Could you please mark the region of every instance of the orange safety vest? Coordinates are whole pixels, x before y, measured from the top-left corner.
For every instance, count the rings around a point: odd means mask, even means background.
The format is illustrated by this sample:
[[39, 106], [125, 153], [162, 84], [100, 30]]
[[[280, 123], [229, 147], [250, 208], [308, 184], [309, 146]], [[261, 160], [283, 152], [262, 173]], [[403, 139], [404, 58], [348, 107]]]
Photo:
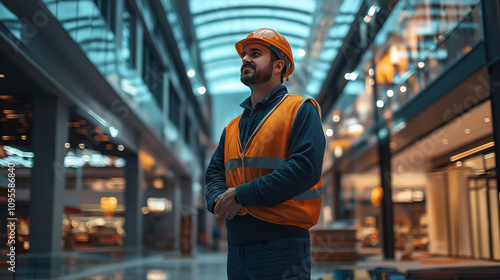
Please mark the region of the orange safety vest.
[[[259, 124], [243, 149], [240, 139], [240, 135], [238, 126], [241, 114], [230, 122], [227, 126], [224, 150], [224, 159], [227, 188], [233, 188], [273, 172], [277, 168], [288, 160], [289, 154], [289, 144], [290, 134], [297, 111], [307, 100], [311, 100], [319, 112], [319, 106], [314, 100], [291, 94], [287, 94], [283, 98]], [[258, 219], [277, 224], [292, 225], [308, 229], [317, 223], [320, 215], [322, 199], [322, 182], [320, 178], [319, 182], [303, 193], [273, 207], [265, 207], [257, 205], [242, 208], [238, 214], [243, 215], [248, 213]]]

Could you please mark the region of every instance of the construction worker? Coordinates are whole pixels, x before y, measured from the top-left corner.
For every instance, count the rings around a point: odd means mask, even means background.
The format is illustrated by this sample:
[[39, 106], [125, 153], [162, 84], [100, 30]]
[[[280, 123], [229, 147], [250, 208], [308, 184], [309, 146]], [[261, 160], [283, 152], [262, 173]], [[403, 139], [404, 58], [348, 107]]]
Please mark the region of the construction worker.
[[280, 33], [268, 28], [262, 28], [253, 32], [234, 46], [242, 60], [240, 81], [250, 88], [251, 94], [240, 106], [244, 109], [242, 114], [231, 121], [223, 131], [219, 144], [206, 171], [206, 198], [208, 210], [226, 219], [228, 247], [228, 260], [227, 267], [228, 279], [310, 279], [310, 245], [309, 228], [316, 224], [319, 218], [322, 198], [322, 184], [321, 177], [325, 140], [320, 118], [319, 105], [311, 99], [287, 93], [287, 88], [282, 85], [283, 79], [291, 75], [294, 69], [292, 50], [287, 40]]

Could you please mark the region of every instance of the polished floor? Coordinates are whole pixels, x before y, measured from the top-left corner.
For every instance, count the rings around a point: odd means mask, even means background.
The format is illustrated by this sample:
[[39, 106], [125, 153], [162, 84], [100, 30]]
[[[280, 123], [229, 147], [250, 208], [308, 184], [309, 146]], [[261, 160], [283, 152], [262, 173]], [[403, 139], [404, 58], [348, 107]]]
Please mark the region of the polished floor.
[[[101, 252], [97, 251], [87, 252], [75, 252], [65, 253], [59, 256], [49, 256], [41, 255], [18, 257], [15, 273], [9, 272], [6, 266], [0, 268], [0, 279], [49, 279], [72, 280], [173, 280], [220, 280], [227, 279], [226, 272], [226, 266], [227, 256], [226, 251], [216, 252], [211, 252], [203, 250], [196, 252], [194, 256], [189, 257], [174, 253], [153, 252], [140, 256], [135, 256], [122, 251], [105, 250]], [[321, 279], [326, 275], [332, 275], [332, 268], [314, 263], [312, 267], [312, 279]]]
[[[16, 261], [16, 273], [9, 272], [3, 258], [0, 268], [0, 279], [23, 279], [97, 280], [226, 280], [226, 251], [212, 252], [205, 250], [198, 250], [190, 257], [164, 251], [150, 252], [140, 255], [135, 254], [121, 250], [102, 248], [89, 251], [67, 252], [60, 255], [29, 255], [19, 256]], [[372, 255], [356, 263], [312, 263], [311, 280], [344, 279], [376, 279], [367, 274], [370, 269], [372, 273], [374, 267], [396, 269], [400, 271], [423, 271], [428, 270], [441, 272], [447, 270], [452, 273], [465, 267], [472, 267], [476, 270], [487, 268], [493, 268], [488, 276], [477, 278], [454, 278], [444, 277], [431, 279], [500, 279], [500, 263], [459, 258], [427, 257], [412, 261], [382, 261], [379, 256]], [[407, 279], [400, 274], [399, 278], [386, 278], [389, 279]], [[412, 278], [416, 279], [428, 279], [426, 278]]]

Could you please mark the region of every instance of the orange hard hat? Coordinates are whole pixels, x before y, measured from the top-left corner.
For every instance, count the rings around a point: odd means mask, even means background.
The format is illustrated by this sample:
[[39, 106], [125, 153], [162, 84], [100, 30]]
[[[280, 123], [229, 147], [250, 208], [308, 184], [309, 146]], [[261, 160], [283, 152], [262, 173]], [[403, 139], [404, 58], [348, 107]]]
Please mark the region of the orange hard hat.
[[284, 36], [277, 32], [269, 28], [261, 28], [251, 33], [244, 39], [236, 43], [235, 47], [240, 57], [242, 57], [243, 50], [248, 44], [255, 43], [261, 44], [266, 46], [276, 53], [280, 59], [285, 62], [285, 66], [287, 70], [283, 77], [285, 78], [291, 75], [294, 70], [294, 65], [292, 51], [290, 46], [288, 42]]

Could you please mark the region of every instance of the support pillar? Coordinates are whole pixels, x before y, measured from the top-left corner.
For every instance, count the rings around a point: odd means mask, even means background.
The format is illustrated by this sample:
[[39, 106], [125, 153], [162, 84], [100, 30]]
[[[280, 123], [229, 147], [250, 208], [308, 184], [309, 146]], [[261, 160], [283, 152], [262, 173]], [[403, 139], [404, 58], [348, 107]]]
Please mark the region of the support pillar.
[[341, 206], [343, 202], [341, 195], [341, 175], [339, 171], [335, 169], [333, 172], [333, 204], [333, 221], [338, 221], [342, 219], [345, 219], [345, 215], [343, 207]]
[[40, 255], [29, 264], [36, 269], [29, 271], [37, 274], [32, 277], [43, 278], [51, 278], [59, 275], [61, 263], [57, 256], [62, 250], [62, 226], [63, 206], [66, 178], [64, 163], [64, 158], [66, 154], [66, 149], [64, 145], [68, 138], [68, 129], [66, 124], [69, 120], [69, 111], [67, 106], [58, 98], [54, 96], [44, 96], [35, 99], [34, 109], [32, 146], [34, 155], [33, 167], [31, 171], [30, 196], [30, 234], [29, 238], [30, 244], [29, 253]]
[[[500, 3], [496, 1], [481, 0], [481, 4], [483, 19], [483, 26], [486, 46], [489, 75], [492, 113], [493, 136], [495, 143], [494, 150], [496, 155], [495, 159], [496, 167], [496, 179], [498, 183], [500, 179], [500, 174], [499, 170], [500, 166], [500, 113], [497, 108], [500, 108], [500, 39], [498, 35], [500, 32]], [[497, 183], [498, 194], [500, 192], [500, 184]]]
[[126, 158], [125, 178], [126, 182], [125, 192], [124, 196], [126, 209], [125, 210], [125, 248], [135, 253], [142, 253], [143, 219], [142, 208], [143, 196], [142, 183], [143, 173], [137, 153]]
[[181, 247], [180, 247], [182, 255], [192, 255], [195, 244], [195, 236], [194, 236], [196, 221], [194, 213], [192, 188], [190, 180], [180, 178], [180, 182], [182, 191], [181, 203], [182, 201], [181, 216]]
[[65, 175], [64, 158], [66, 153], [66, 149], [64, 145], [68, 137], [68, 129], [66, 124], [69, 120], [68, 107], [64, 104], [56, 97], [40, 97], [35, 100], [32, 147], [35, 155], [33, 165], [31, 172], [30, 203], [30, 253], [57, 253], [62, 251], [62, 231], [63, 197], [65, 189]]
[[171, 249], [175, 251], [180, 251], [180, 236], [181, 214], [181, 190], [178, 179], [173, 179], [173, 183], [168, 185], [167, 186], [167, 194], [166, 198], [172, 201], [172, 211], [167, 214], [167, 221], [168, 225], [166, 234], [167, 234], [169, 243], [172, 247]]
[[383, 195], [381, 205], [382, 235], [383, 253], [385, 259], [394, 259], [395, 242], [394, 237], [394, 224], [393, 209], [392, 194], [391, 171], [391, 162], [390, 139], [391, 138], [386, 127], [379, 129], [379, 140], [378, 140], [380, 167], [381, 184], [383, 191]]

